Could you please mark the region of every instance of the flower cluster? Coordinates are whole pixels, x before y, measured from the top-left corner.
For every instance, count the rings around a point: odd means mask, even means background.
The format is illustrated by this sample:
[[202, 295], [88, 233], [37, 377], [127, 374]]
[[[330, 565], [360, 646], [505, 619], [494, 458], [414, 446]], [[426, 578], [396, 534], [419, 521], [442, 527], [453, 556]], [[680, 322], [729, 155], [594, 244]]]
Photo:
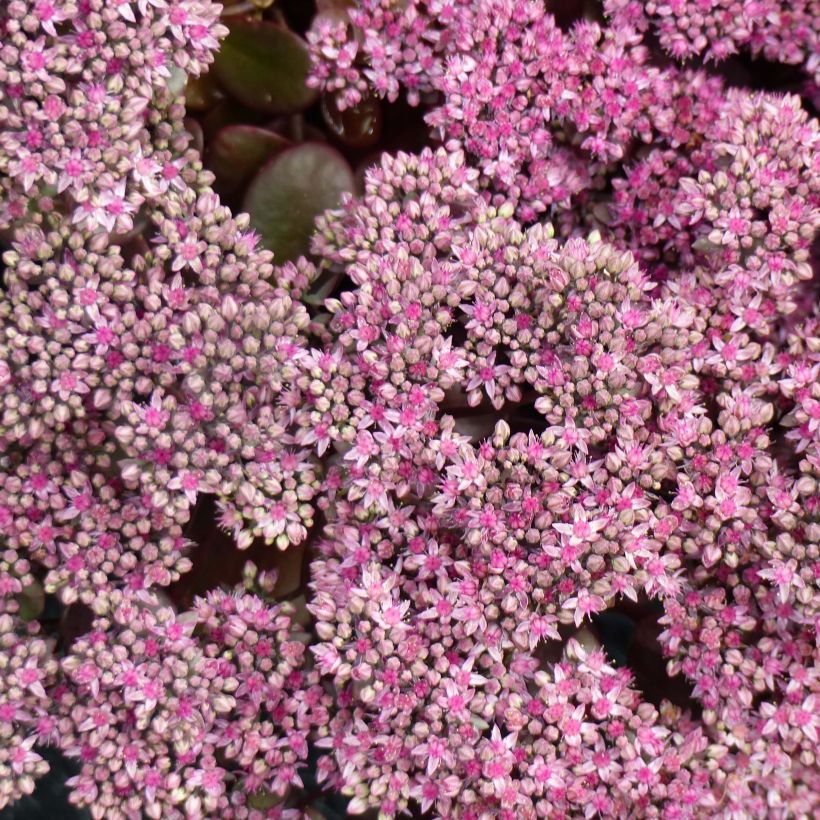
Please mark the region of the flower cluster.
[[[310, 85], [338, 95], [340, 108], [355, 106], [372, 92], [394, 101], [403, 87], [413, 105], [440, 87], [454, 49], [461, 53], [470, 73], [488, 56], [488, 44], [497, 32], [511, 35], [505, 48], [508, 58], [500, 61], [507, 79], [501, 79], [497, 88], [509, 81], [520, 94], [535, 76], [508, 57], [516, 50], [516, 41], [524, 36], [527, 54], [532, 60], [556, 59], [564, 41], [542, 0], [516, 4], [503, 0], [480, 2], [473, 0], [357, 0], [350, 4], [332, 5], [317, 15], [308, 34], [313, 60]], [[681, 61], [704, 54], [708, 60], [721, 61], [743, 49], [774, 62], [803, 66], [816, 85], [820, 84], [820, 21], [814, 0], [724, 0], [670, 1], [604, 0], [603, 7], [610, 30], [622, 44], [651, 30], [667, 53]], [[472, 97], [476, 89], [460, 87], [455, 96]], [[607, 76], [615, 78], [625, 67], [619, 60]], [[490, 85], [484, 84], [483, 101], [489, 102]], [[631, 103], [633, 112], [641, 106], [636, 97]], [[603, 90], [600, 86], [586, 95], [597, 96]], [[578, 45], [582, 48], [587, 35], [581, 34]], [[608, 60], [603, 49], [598, 59]], [[585, 59], [580, 50], [577, 65]], [[575, 73], [568, 63], [568, 77]], [[570, 50], [563, 55], [575, 59]], [[516, 109], [508, 104], [507, 113]], [[568, 94], [562, 100], [573, 101]]]
[[134, 225], [134, 217], [147, 196], [162, 194], [174, 185], [180, 166], [170, 154], [152, 151], [151, 129], [145, 127], [155, 113], [154, 125], [161, 122], [185, 73], [198, 74], [207, 66], [226, 29], [218, 23], [219, 5], [199, 0], [124, 0], [112, 4], [101, 0], [10, 0], [0, 16], [3, 44], [0, 60], [0, 79], [5, 91], [0, 136], [0, 176], [3, 191], [0, 225], [27, 218], [30, 205], [42, 198], [65, 205], [71, 223], [91, 232], [99, 228], [114, 234], [128, 233]]
[[[565, 208], [607, 186], [606, 176], [632, 157], [637, 143], [663, 142], [675, 149], [687, 143], [700, 124], [710, 121], [720, 102], [721, 89], [698, 73], [656, 67], [650, 60], [650, 53], [634, 26], [616, 24], [609, 28], [580, 20], [568, 31], [562, 30], [540, 0], [517, 4], [506, 0], [487, 2], [385, 4], [403, 8], [397, 20], [422, 26], [422, 40], [437, 47], [424, 59], [424, 76], [440, 102], [427, 114], [427, 121], [450, 148], [463, 147], [481, 173], [481, 186], [514, 203], [527, 221], [555, 206]], [[419, 68], [412, 48], [402, 50], [390, 64], [397, 67], [387, 84], [377, 58], [367, 58], [372, 67], [361, 73], [352, 59], [339, 59], [339, 71], [330, 70], [343, 24], [335, 18], [333, 23], [321, 22], [312, 34], [317, 60], [313, 81], [328, 90], [341, 86], [353, 71], [357, 90], [353, 105], [364, 92], [365, 78], [370, 78], [372, 92], [394, 98], [396, 82], [405, 85], [410, 101], [417, 101], [415, 73]], [[366, 54], [381, 57], [393, 42], [404, 44], [387, 21], [366, 18], [362, 26]], [[347, 13], [351, 21], [365, 14], [368, 3], [360, 3]], [[411, 60], [414, 80], [405, 82], [403, 59]], [[701, 86], [701, 94], [691, 94], [691, 85]]]
[[[326, 741], [340, 770], [327, 776], [352, 796], [354, 809], [377, 805], [398, 813], [412, 798], [446, 816], [544, 816], [528, 770], [523, 725], [507, 725], [506, 685], [526, 701], [527, 681], [553, 643], [621, 600], [658, 599], [664, 608], [662, 645], [706, 709], [701, 727], [686, 743], [689, 776], [661, 790], [662, 752], [651, 774], [656, 809], [667, 794], [676, 796], [668, 817], [716, 809], [737, 778], [749, 779], [733, 810], [744, 811], [765, 801], [805, 813], [815, 788], [808, 745], [814, 733], [813, 673], [785, 693], [785, 676], [808, 666], [817, 614], [815, 525], [797, 523], [797, 491], [813, 496], [815, 484], [778, 471], [770, 454], [774, 395], [783, 358], [774, 363], [774, 346], [742, 335], [731, 301], [703, 268], [661, 286], [650, 281], [629, 255], [593, 237], [558, 243], [543, 225], [522, 229], [506, 207], [487, 206], [463, 180], [461, 155], [427, 153], [385, 160], [366, 175], [365, 195], [322, 219], [314, 247], [333, 267], [345, 264], [354, 286], [329, 304], [334, 347], [326, 361], [355, 388], [334, 393], [347, 426], [327, 429], [342, 449], [324, 483], [321, 504], [327, 524], [312, 568], [319, 668], [343, 691]], [[705, 642], [731, 653], [723, 663], [747, 667], [754, 681], [767, 657], [752, 642], [747, 660], [738, 651], [744, 639], [768, 628], [795, 659], [772, 689], [770, 706], [753, 707], [754, 682], [738, 705], [739, 678], [714, 679], [719, 662], [703, 653]], [[756, 574], [762, 610], [739, 608], [730, 616], [738, 637], [712, 635], [715, 603], [733, 594], [742, 570]], [[792, 700], [806, 735], [780, 741], [764, 728], [770, 710]], [[610, 816], [623, 812], [573, 771], [561, 771], [566, 792]], [[461, 415], [468, 406], [504, 411], [509, 421], [479, 423]], [[794, 577], [794, 609], [777, 616], [765, 607], [791, 602], [775, 586]], [[414, 413], [379, 406], [387, 389], [395, 409], [411, 396]], [[789, 772], [772, 775], [771, 761], [797, 759]], [[510, 752], [497, 777], [483, 765]], [[802, 540], [763, 533], [784, 524]], [[792, 421], [808, 434], [806, 411], [794, 409]], [[800, 371], [805, 402], [813, 366]], [[771, 328], [793, 305], [767, 313]], [[716, 433], [704, 402], [716, 401]], [[797, 336], [794, 359], [810, 355]], [[640, 792], [629, 794], [634, 806], [649, 805]], [[442, 351], [453, 368], [441, 373]]]
[[142, 812], [155, 818], [215, 812], [225, 788], [225, 770], [218, 765], [208, 736], [218, 715], [229, 713], [235, 704], [215, 663], [208, 666], [192, 635], [193, 624], [179, 620], [171, 608], [163, 605], [157, 597], [145, 592], [130, 596], [112, 595], [110, 614], [95, 621], [91, 631], [74, 643], [61, 664], [66, 679], [58, 694], [60, 747], [81, 763], [80, 773], [70, 781], [72, 800], [81, 806], [93, 804], [96, 815], [123, 818]]
[[[289, 434], [289, 411], [278, 400], [296, 374], [296, 364], [304, 353], [303, 329], [310, 322], [305, 308], [269, 280], [273, 270], [269, 252], [257, 249], [257, 237], [247, 230], [246, 216], [234, 219], [208, 187], [198, 193], [190, 190], [175, 203], [176, 217], [158, 212], [153, 247], [143, 259], [157, 269], [153, 296], [156, 304], [144, 340], [157, 375], [146, 382], [142, 395], [119, 403], [115, 438], [128, 457], [120, 462], [123, 480], [147, 492], [160, 509], [189, 508], [201, 491], [219, 495], [225, 526], [236, 531], [240, 547], [247, 547], [257, 534], [283, 548], [304, 538], [312, 521], [309, 503], [314, 491], [313, 466]], [[185, 277], [197, 277], [187, 286]]]
[[7, 546], [28, 557], [46, 572], [43, 585], [48, 592], [57, 593], [65, 604], [79, 600], [89, 605], [99, 601], [109, 587], [123, 585], [132, 590], [154, 585], [167, 586], [191, 566], [186, 554], [189, 544], [182, 534], [187, 515], [165, 513], [148, 495], [129, 491], [118, 476], [115, 447], [99, 426], [77, 422], [70, 433], [57, 434], [51, 444], [39, 442], [24, 451], [11, 447], [2, 460], [2, 489], [0, 493], [0, 532]]
[[195, 601], [193, 609], [206, 666], [216, 668], [235, 700], [230, 714], [218, 716], [212, 730], [212, 740], [235, 784], [229, 798], [231, 815], [238, 817], [253, 815], [254, 797], [284, 798], [291, 785], [302, 786], [298, 771], [308, 756], [308, 741], [314, 729], [328, 724], [330, 697], [319, 683], [318, 672], [310, 666], [307, 645], [310, 636], [301, 628], [292, 605], [272, 603], [269, 596], [276, 576], [263, 572], [258, 579], [251, 575], [246, 590], [230, 594], [218, 589]]
[[[0, 807], [29, 792], [47, 767], [37, 747], [52, 744], [77, 763], [70, 799], [96, 817], [307, 817], [301, 769], [314, 764], [321, 782], [349, 797], [351, 814], [378, 809], [386, 819], [419, 810], [451, 818], [812, 816], [820, 811], [817, 745], [820, 717], [820, 326], [816, 281], [820, 219], [820, 127], [801, 98], [729, 87], [709, 68], [681, 68], [658, 52], [721, 59], [738, 48], [817, 71], [817, 15], [813, 3], [606, 3], [599, 21], [555, 19], [539, 0], [374, 0], [323, 4], [310, 30], [312, 79], [339, 111], [404, 95], [423, 110], [437, 147], [384, 155], [361, 175], [360, 188], [317, 218], [308, 256], [279, 265], [249, 225], [220, 201], [186, 124], [182, 84], [205, 69], [226, 30], [210, 0], [11, 0], [0, 12], [0, 235], [4, 244], [0, 334]], [[189, 520], [206, 495], [237, 549], [274, 545], [303, 570], [293, 604], [276, 600], [276, 575], [249, 569], [244, 585], [205, 589], [183, 606], [172, 587], [200, 558]], [[641, 639], [686, 691], [676, 704], [640, 692], [637, 675], [608, 661], [598, 628], [612, 610], [640, 618]], [[78, 619], [75, 634], [52, 634], [43, 601]]]
[[401, 88], [405, 89], [412, 104], [418, 104], [422, 96], [435, 90], [435, 79], [440, 73], [452, 41], [449, 23], [463, 13], [471, 13], [472, 0], [362, 0], [344, 8], [331, 7], [317, 14], [307, 36], [311, 48], [312, 68], [308, 85], [335, 94], [339, 110], [358, 106], [371, 92], [395, 101]]
[[753, 54], [775, 62], [803, 65], [816, 83], [820, 83], [820, 16], [813, 0], [757, 0], [750, 2], [735, 0], [666, 0], [641, 3], [634, 0], [604, 0], [604, 10], [613, 23], [631, 26], [642, 32], [650, 28], [655, 32], [663, 48], [676, 59], [686, 59], [702, 54], [709, 60], [720, 61], [744, 48], [750, 49]]
[[[305, 665], [304, 637], [285, 608], [247, 592], [238, 598], [215, 592], [180, 619], [149, 587], [168, 586], [191, 567], [184, 529], [199, 492], [218, 494], [230, 527], [243, 530], [242, 547], [258, 533], [285, 546], [307, 534], [303, 524], [284, 526], [267, 502], [276, 496], [309, 523], [314, 466], [282, 437], [289, 410], [271, 408], [302, 345], [301, 330], [309, 322], [306, 310], [272, 282], [271, 254], [258, 248], [246, 215], [234, 218], [216, 197], [183, 125], [180, 80], [205, 68], [225, 29], [217, 23], [220, 7], [210, 2], [12, 2], [0, 12], [2, 105], [0, 123], [1, 226], [11, 248], [5, 254], [0, 319], [0, 536], [3, 540], [2, 586], [2, 803], [33, 790], [35, 777], [48, 770], [34, 743], [55, 744], [82, 765], [71, 784], [72, 799], [99, 816], [198, 816], [215, 812], [253, 816], [253, 794], [279, 803], [306, 755], [306, 739], [314, 724], [325, 722], [323, 696]], [[16, 600], [32, 586], [93, 608], [99, 619], [57, 662], [34, 622], [21, 621]], [[244, 748], [227, 738], [247, 737]]]
[[[563, 658], [545, 664], [525, 652], [506, 653], [501, 645], [482, 649], [475, 635], [457, 636], [467, 625], [445, 617], [438, 639], [452, 644], [453, 649], [427, 653], [422, 633], [435, 633], [439, 614], [409, 610], [400, 617], [390, 617], [396, 586], [387, 578], [366, 572], [362, 587], [351, 589], [351, 611], [344, 620], [351, 638], [339, 631], [334, 642], [351, 644], [350, 663], [321, 656], [341, 690], [341, 708], [323, 744], [336, 750], [353, 812], [377, 803], [388, 816], [399, 812], [412, 797], [426, 810], [453, 817], [537, 818], [581, 814], [589, 807], [603, 816], [622, 816], [630, 811], [644, 812], [651, 805], [667, 808], [666, 816], [688, 817], [704, 798], [709, 778], [696, 772], [698, 756], [707, 744], [700, 730], [671, 709], [663, 717], [630, 686], [630, 673], [609, 667], [601, 650], [588, 651], [574, 639], [569, 639]], [[369, 656], [383, 658], [387, 646], [394, 647], [384, 665], [375, 666]], [[456, 647], [474, 643], [475, 650], [466, 661]], [[330, 610], [323, 600], [316, 608], [319, 618]], [[682, 805], [674, 815], [673, 804]]]
[[38, 732], [47, 731], [54, 722], [50, 714], [53, 704], [50, 692], [57, 675], [57, 662], [52, 656], [49, 642], [40, 635], [33, 611], [26, 611], [27, 598], [37, 598], [37, 588], [29, 562], [18, 557], [13, 550], [5, 550], [0, 557], [0, 693], [0, 808], [33, 791], [36, 779], [48, 770], [48, 765], [34, 747]]
[[[476, 5], [475, 16], [454, 38], [459, 51], [448, 61], [439, 85], [445, 100], [427, 119], [445, 138], [458, 140], [477, 160], [489, 187], [526, 204], [524, 215], [528, 218], [555, 203], [566, 204], [572, 196], [592, 186], [600, 166], [622, 158], [631, 139], [650, 140], [654, 121], [661, 126], [670, 119], [662, 109], [671, 87], [667, 75], [648, 65], [648, 53], [637, 34], [580, 22], [568, 33], [563, 32], [539, 2], [515, 4], [500, 0]], [[482, 48], [475, 41], [475, 32], [482, 32]]]
[[[72, 646], [61, 663], [65, 680], [55, 691], [59, 747], [81, 763], [80, 773], [69, 782], [74, 803], [91, 807], [93, 816], [123, 818], [144, 814], [150, 817], [230, 816], [239, 818], [253, 816], [254, 804], [283, 798], [291, 784], [302, 785], [296, 769], [307, 756], [308, 732], [327, 722], [327, 695], [317, 683], [317, 674], [305, 668], [306, 640], [287, 606], [271, 603], [262, 591], [238, 590], [231, 593], [216, 590], [196, 601], [192, 610], [179, 616], [151, 592], [114, 596], [109, 613], [95, 621], [90, 631]], [[268, 589], [275, 578], [262, 578]]]
[[[10, 71], [17, 54], [44, 47], [47, 34], [55, 40], [51, 95], [38, 100], [12, 93], [3, 125], [0, 161], [10, 209], [3, 220], [12, 229], [12, 250], [5, 254], [5, 293], [1, 303], [0, 432], [4, 446], [0, 527], [16, 548], [30, 551], [50, 572], [47, 585], [68, 600], [96, 597], [107, 583], [141, 586], [169, 583], [188, 567], [181, 530], [199, 491], [219, 494], [226, 522], [246, 547], [256, 534], [285, 545], [302, 540], [311, 521], [312, 467], [298, 447], [287, 449], [287, 409], [270, 409], [271, 399], [283, 391], [308, 318], [304, 308], [271, 283], [271, 254], [260, 249], [244, 215], [235, 219], [220, 203], [182, 125], [184, 108], [169, 85], [164, 61], [172, 55], [178, 69], [196, 73], [206, 64], [223, 28], [214, 22], [218, 8], [206, 3], [120, 5], [115, 9], [92, 3], [54, 11], [73, 30], [55, 36], [39, 3], [39, 23], [25, 4], [12, 3], [2, 21], [13, 43], [3, 52]], [[76, 186], [65, 186], [55, 169], [62, 160], [45, 144], [35, 163], [43, 179], [20, 178], [13, 158], [26, 155], [17, 141], [45, 130], [67, 150], [63, 129], [78, 135], [72, 150], [82, 161], [97, 162]], [[132, 111], [122, 123], [102, 121], [111, 144], [91, 140], [79, 124], [101, 121], [81, 91], [88, 85], [115, 114]], [[148, 59], [139, 42], [155, 39], [159, 57], [132, 71], [115, 54]], [[72, 101], [71, 129], [46, 110], [48, 101]], [[87, 219], [89, 206], [117, 189], [123, 209], [109, 202], [99, 212], [116, 216]], [[39, 93], [43, 85], [26, 74], [8, 76], [7, 86]], [[266, 508], [262, 500], [276, 496], [285, 514]], [[18, 200], [38, 207], [18, 212], [11, 206]], [[100, 50], [81, 45], [89, 38]]]
[[706, 270], [700, 275], [726, 300], [720, 309], [737, 315], [729, 330], [736, 334], [741, 331], [769, 335], [774, 315], [793, 312], [800, 284], [813, 278], [809, 257], [812, 241], [820, 225], [820, 130], [817, 120], [809, 117], [796, 96], [776, 98], [733, 91], [727, 97], [730, 115], [706, 130], [700, 167], [695, 165], [696, 175], [680, 178], [673, 205], [681, 229], [691, 235], [695, 263]]

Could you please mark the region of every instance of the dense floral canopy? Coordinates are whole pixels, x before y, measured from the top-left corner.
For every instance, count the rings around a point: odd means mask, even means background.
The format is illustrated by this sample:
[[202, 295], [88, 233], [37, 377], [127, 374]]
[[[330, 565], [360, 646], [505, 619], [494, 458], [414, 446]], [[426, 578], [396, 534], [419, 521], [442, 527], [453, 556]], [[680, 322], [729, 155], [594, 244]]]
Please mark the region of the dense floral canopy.
[[[451, 818], [812, 817], [820, 811], [820, 318], [817, 279], [820, 214], [820, 7], [817, 0], [590, 2], [570, 21], [539, 0], [326, 0], [301, 13], [290, 3], [195, 0], [9, 0], [0, 10], [0, 665], [0, 809], [33, 791], [52, 746], [75, 763], [69, 798], [96, 818], [317, 818], [320, 788], [349, 797], [347, 812]], [[664, 657], [665, 669], [643, 677], [604, 645], [602, 619], [616, 612], [631, 618], [640, 652]], [[424, 145], [379, 144], [382, 110], [422, 127]], [[758, 84], [752, 57], [788, 66], [788, 89]], [[218, 553], [203, 543], [202, 515], [223, 534]], [[235, 554], [255, 559], [235, 573]]]

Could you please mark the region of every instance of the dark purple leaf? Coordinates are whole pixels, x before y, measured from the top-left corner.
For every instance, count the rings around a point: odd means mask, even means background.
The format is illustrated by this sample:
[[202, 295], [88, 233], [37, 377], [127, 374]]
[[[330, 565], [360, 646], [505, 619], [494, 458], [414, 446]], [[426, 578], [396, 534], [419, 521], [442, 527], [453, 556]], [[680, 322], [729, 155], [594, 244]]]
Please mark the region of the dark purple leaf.
[[248, 107], [270, 114], [299, 112], [310, 106], [316, 98], [316, 92], [305, 85], [310, 63], [306, 43], [290, 31], [272, 23], [237, 20], [231, 22], [231, 29], [214, 61], [213, 70], [225, 89], [236, 99]]
[[222, 197], [231, 197], [243, 189], [257, 171], [268, 161], [290, 145], [289, 141], [280, 135], [266, 129], [250, 125], [232, 125], [220, 130], [208, 147], [205, 164], [216, 176], [216, 188]]

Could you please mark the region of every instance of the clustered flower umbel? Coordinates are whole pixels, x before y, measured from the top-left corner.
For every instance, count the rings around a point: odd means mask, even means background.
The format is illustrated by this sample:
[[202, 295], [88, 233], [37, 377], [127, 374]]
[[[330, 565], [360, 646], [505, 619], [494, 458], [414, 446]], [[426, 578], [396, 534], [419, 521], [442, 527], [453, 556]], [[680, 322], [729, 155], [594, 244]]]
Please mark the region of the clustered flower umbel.
[[[320, 744], [334, 751], [325, 776], [351, 796], [354, 811], [377, 806], [390, 817], [414, 800], [446, 817], [555, 817], [587, 811], [613, 817], [634, 811], [671, 817], [751, 813], [811, 814], [819, 793], [813, 747], [818, 725], [816, 654], [818, 606], [817, 423], [784, 399], [795, 392], [817, 408], [817, 319], [794, 316], [802, 275], [791, 279], [758, 322], [753, 313], [777, 288], [760, 286], [745, 313], [737, 311], [736, 289], [707, 246], [701, 268], [662, 283], [651, 282], [627, 252], [592, 237], [558, 243], [547, 225], [520, 226], [508, 206], [496, 208], [482, 200], [461, 155], [441, 151], [385, 159], [365, 176], [365, 194], [322, 218], [313, 249], [332, 266], [344, 265], [355, 287], [328, 303], [334, 334], [325, 367], [345, 380], [324, 390], [334, 417], [313, 417], [338, 444], [319, 501], [327, 522], [312, 569], [319, 666], [339, 691], [339, 710]], [[613, 758], [593, 700], [566, 701], [579, 652], [571, 642], [563, 666], [552, 667], [556, 645], [620, 599], [657, 599], [664, 609], [660, 639], [674, 672], [686, 676], [705, 711], [698, 722], [667, 706], [659, 712], [635, 695], [618, 720], [620, 763]], [[778, 464], [770, 437], [776, 416], [781, 432], [814, 455]], [[470, 406], [490, 411], [477, 418], [463, 415]], [[739, 264], [728, 252], [720, 257], [727, 267]]]
[[[308, 312], [272, 280], [271, 254], [258, 248], [246, 214], [235, 218], [221, 205], [183, 126], [182, 82], [204, 69], [226, 28], [218, 24], [220, 6], [199, 0], [104, 3], [100, 0], [13, 2], [0, 11], [0, 228], [8, 241], [0, 306], [0, 536], [3, 546], [0, 627], [2, 805], [34, 789], [34, 779], [48, 769], [35, 744], [53, 744], [81, 762], [81, 773], [70, 782], [72, 800], [99, 817], [253, 816], [258, 808], [281, 803], [307, 754], [307, 739], [316, 724], [326, 722], [326, 697], [307, 661], [306, 637], [286, 606], [252, 592], [213, 592], [180, 617], [150, 588], [168, 586], [191, 567], [184, 530], [199, 492], [217, 494], [225, 523], [237, 531], [241, 547], [258, 534], [282, 547], [305, 538], [315, 466], [285, 435], [290, 411], [276, 403], [302, 347]], [[97, 614], [94, 626], [57, 659], [22, 604], [31, 589], [57, 594], [64, 604], [82, 602]], [[301, 816], [279, 805], [283, 817]]]
[[[314, 741], [321, 750], [319, 777], [351, 798], [350, 811], [396, 816], [413, 806], [452, 818], [811, 816], [820, 811], [818, 629], [820, 618], [820, 336], [811, 254], [820, 218], [820, 130], [797, 98], [731, 89], [702, 71], [655, 64], [642, 32], [657, 22], [662, 45], [684, 57], [669, 20], [697, 52], [728, 53], [723, 39], [814, 70], [806, 26], [772, 5], [747, 35], [705, 6], [606, 3], [612, 26], [582, 22], [562, 31], [540, 3], [367, 0], [317, 18], [313, 31], [314, 83], [351, 107], [371, 93], [435, 104], [427, 116], [444, 147], [384, 157], [364, 175], [363, 191], [319, 219], [309, 258], [277, 267], [247, 225], [220, 203], [184, 128], [180, 80], [205, 68], [224, 30], [208, 0], [12, 0], [0, 14], [0, 227], [8, 239], [0, 317], [0, 805], [30, 791], [45, 768], [35, 744], [54, 744], [79, 763], [70, 798], [97, 817], [302, 816], [284, 802]], [[161, 591], [190, 567], [184, 528], [199, 495], [216, 495], [220, 523], [243, 549], [258, 537], [282, 549], [314, 537], [310, 570], [313, 636], [272, 596], [273, 578], [249, 572], [246, 587], [212, 591], [178, 614]], [[668, 671], [690, 684], [694, 711], [643, 699], [628, 671], [610, 665], [592, 629], [596, 615], [625, 601], [654, 604]], [[91, 627], [57, 654], [26, 606], [38, 585], [96, 613]], [[309, 299], [314, 282], [335, 276], [345, 286], [319, 306]]]
[[[235, 218], [219, 201], [182, 125], [184, 109], [173, 88], [173, 71], [199, 72], [225, 29], [216, 23], [219, 8], [210, 3], [85, 4], [11, 3], [1, 21], [7, 35], [0, 163], [7, 207], [0, 222], [11, 234], [1, 312], [0, 435], [3, 445], [0, 528], [15, 546], [33, 550], [51, 571], [46, 585], [67, 600], [97, 596], [107, 580], [136, 587], [169, 583], [188, 567], [181, 530], [200, 491], [218, 494], [225, 523], [236, 531], [243, 548], [259, 535], [282, 546], [302, 540], [312, 522], [309, 505], [316, 479], [303, 451], [288, 438], [289, 410], [276, 402], [303, 347], [302, 331], [309, 321], [305, 308], [272, 282], [271, 254], [258, 248], [246, 214]], [[30, 70], [34, 54], [55, 62], [42, 82]], [[29, 175], [19, 163], [28, 156], [38, 173]], [[89, 166], [74, 179], [65, 166]], [[23, 141], [41, 146], [36, 154], [23, 147]]]
[[643, 32], [652, 27], [664, 50], [677, 59], [685, 59], [704, 53], [709, 60], [721, 61], [743, 49], [749, 49], [753, 55], [775, 62], [802, 65], [813, 78], [816, 84], [820, 84], [820, 17], [814, 0], [754, 0], [750, 2], [735, 0], [668, 0], [641, 2], [634, 0], [604, 0], [604, 10], [611, 22], [632, 26]]
[[297, 769], [307, 757], [309, 731], [325, 722], [329, 697], [318, 683], [318, 673], [305, 668], [307, 635], [294, 623], [292, 607], [268, 599], [275, 577], [257, 577], [253, 567], [244, 587], [229, 593], [218, 589], [195, 601], [192, 610], [179, 616], [153, 593], [113, 594], [109, 613], [95, 621], [90, 631], [74, 643], [61, 664], [65, 679], [55, 691], [59, 748], [80, 762], [80, 773], [70, 780], [72, 801], [90, 807], [93, 818], [229, 816], [238, 818], [254, 816], [254, 801], [284, 796], [291, 784], [302, 785]]
[[54, 720], [50, 713], [53, 709], [52, 688], [57, 676], [58, 662], [53, 656], [48, 642], [40, 633], [38, 625], [25, 610], [25, 600], [36, 584], [30, 563], [10, 548], [0, 553], [0, 782], [0, 808], [34, 791], [36, 779], [48, 771], [49, 766], [34, 747], [38, 732], [47, 732]]
[[[699, 70], [654, 62], [642, 37], [655, 13], [694, 26], [713, 13], [719, 22], [708, 28], [708, 43], [729, 42], [728, 28], [748, 18], [755, 20], [747, 40], [770, 58], [793, 62], [809, 57], [809, 72], [816, 71], [819, 16], [814, 3], [655, 3], [606, 2], [608, 26], [581, 20], [562, 31], [541, 0], [514, 3], [510, 0], [442, 2], [359, 0], [346, 14], [336, 10], [317, 16], [311, 36], [314, 61], [313, 83], [338, 97], [338, 105], [355, 105], [366, 92], [394, 99], [402, 86], [410, 102], [417, 102], [422, 87], [434, 104], [426, 119], [449, 148], [462, 147], [481, 173], [480, 186], [502, 202], [512, 201], [525, 221], [556, 208], [557, 227], [563, 232], [600, 227], [628, 232], [645, 218], [650, 242], [630, 241], [629, 247], [640, 259], [662, 238], [662, 246], [688, 244], [669, 205], [681, 176], [690, 176], [711, 163], [710, 146], [698, 146], [709, 126], [737, 122], [722, 109], [727, 91], [720, 80]], [[607, 191], [621, 187], [628, 198], [635, 184], [624, 184], [625, 176], [663, 175], [663, 188], [673, 187], [672, 196], [653, 203], [656, 213], [646, 214], [640, 198], [626, 212], [613, 206]], [[771, 51], [777, 38], [783, 49]], [[743, 5], [743, 15], [731, 10]]]

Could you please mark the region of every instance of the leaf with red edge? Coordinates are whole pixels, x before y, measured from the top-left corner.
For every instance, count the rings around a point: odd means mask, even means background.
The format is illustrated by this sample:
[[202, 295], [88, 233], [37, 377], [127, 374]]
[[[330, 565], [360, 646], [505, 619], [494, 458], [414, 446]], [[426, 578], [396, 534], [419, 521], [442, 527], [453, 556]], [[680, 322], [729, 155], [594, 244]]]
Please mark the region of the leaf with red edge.
[[264, 167], [249, 186], [243, 206], [251, 215], [251, 224], [259, 233], [265, 246], [273, 251], [278, 262], [294, 259], [307, 252], [316, 217], [325, 210], [338, 205], [342, 192], [352, 190], [354, 186], [353, 174], [345, 159], [334, 149], [320, 143], [306, 143], [283, 151]]
[[231, 22], [231, 29], [215, 59], [213, 69], [222, 86], [237, 100], [250, 108], [270, 114], [299, 112], [310, 106], [316, 100], [316, 92], [305, 85], [310, 66], [307, 44], [298, 36], [285, 28], [266, 22], [254, 22], [242, 19]]
[[232, 125], [221, 129], [209, 145], [205, 158], [205, 164], [216, 176], [216, 190], [223, 197], [231, 197], [243, 189], [261, 167], [276, 155], [290, 146], [290, 142], [280, 135], [266, 129], [250, 125]]

